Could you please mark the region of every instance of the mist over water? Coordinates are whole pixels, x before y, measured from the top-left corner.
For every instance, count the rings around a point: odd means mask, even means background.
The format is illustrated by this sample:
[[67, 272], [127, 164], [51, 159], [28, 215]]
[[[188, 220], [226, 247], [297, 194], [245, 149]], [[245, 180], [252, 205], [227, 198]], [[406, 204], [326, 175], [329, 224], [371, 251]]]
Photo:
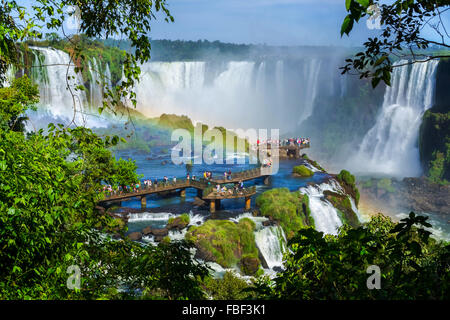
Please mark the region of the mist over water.
[[[348, 76], [342, 76], [338, 70], [344, 56], [331, 53], [324, 54], [298, 53], [290, 56], [275, 55], [239, 61], [221, 59], [198, 61], [149, 62], [141, 66], [142, 71], [140, 79], [135, 88], [137, 96], [137, 110], [152, 118], [164, 113], [185, 114], [195, 122], [200, 121], [211, 126], [222, 126], [229, 129], [250, 128], [279, 129], [281, 134], [301, 132], [307, 135], [308, 130], [302, 129], [319, 106], [315, 103], [318, 97], [334, 97], [338, 99], [344, 97], [350, 89]], [[346, 154], [344, 163], [335, 160], [343, 155], [336, 154], [333, 158], [335, 164], [357, 173], [382, 174], [394, 176], [417, 176], [421, 174], [417, 142], [423, 112], [432, 106], [433, 101], [435, 72], [439, 61], [432, 61], [393, 69], [392, 86], [385, 90], [383, 103], [373, 126], [359, 142], [355, 153]], [[76, 74], [73, 66], [68, 69], [69, 56], [64, 52], [56, 49], [34, 47], [33, 50], [43, 56], [43, 61], [39, 61], [36, 54], [34, 64], [44, 63], [47, 67], [37, 68], [32, 77], [39, 85], [42, 106], [37, 113], [30, 113], [31, 122], [45, 128], [47, 122], [61, 121], [66, 123], [74, 120], [77, 125], [86, 125], [90, 127], [104, 127], [109, 123], [101, 119], [95, 110], [101, 103], [104, 87], [112, 87], [110, 70], [108, 65], [96, 58], [89, 60], [87, 72], [90, 78], [88, 93], [77, 91], [74, 98], [67, 86], [66, 75], [73, 76], [68, 85], [74, 93], [74, 86], [84, 83], [81, 74]], [[104, 84], [102, 75], [107, 76]]]
[[307, 57], [299, 57], [298, 59], [284, 60], [270, 59], [258, 61], [237, 61], [207, 62], [203, 61], [181, 62], [151, 62], [142, 66], [142, 77], [136, 88], [138, 110], [147, 116], [158, 116], [164, 113], [186, 114], [194, 120], [212, 125], [223, 126], [231, 129], [244, 128], [275, 128], [284, 133], [293, 130], [313, 113], [315, 97], [321, 91], [341, 90], [339, 85], [329, 86], [328, 81], [339, 83], [338, 65], [322, 59]]

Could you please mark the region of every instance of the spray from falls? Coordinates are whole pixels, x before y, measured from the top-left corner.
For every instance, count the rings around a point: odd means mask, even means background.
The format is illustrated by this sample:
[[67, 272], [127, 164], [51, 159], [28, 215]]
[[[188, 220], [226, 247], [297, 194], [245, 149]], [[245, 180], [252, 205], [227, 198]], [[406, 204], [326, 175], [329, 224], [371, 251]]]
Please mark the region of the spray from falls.
[[[438, 61], [430, 61], [426, 63], [416, 63], [411, 66], [407, 65], [395, 68], [392, 77], [392, 87], [387, 87], [384, 97], [383, 106], [375, 124], [367, 133], [361, 144], [353, 165], [357, 170], [365, 172], [382, 173], [400, 177], [411, 176], [419, 176], [422, 170], [420, 165], [418, 148], [417, 144], [419, 129], [424, 111], [431, 107], [433, 101], [435, 73]], [[404, 64], [408, 61], [400, 61], [399, 64]]]

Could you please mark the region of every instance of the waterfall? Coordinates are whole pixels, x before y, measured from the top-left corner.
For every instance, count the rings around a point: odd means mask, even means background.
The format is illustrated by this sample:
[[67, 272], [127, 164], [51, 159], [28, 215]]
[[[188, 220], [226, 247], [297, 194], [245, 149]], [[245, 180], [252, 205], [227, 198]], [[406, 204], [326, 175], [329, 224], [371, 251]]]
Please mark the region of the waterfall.
[[275, 267], [283, 267], [283, 254], [286, 249], [285, 245], [286, 241], [285, 235], [281, 227], [277, 226], [271, 226], [269, 227], [264, 227], [259, 230], [255, 231], [255, 241], [258, 248], [267, 263], [268, 266], [271, 270]]
[[304, 63], [303, 76], [303, 80], [301, 84], [303, 92], [303, 109], [300, 118], [298, 122], [300, 124], [312, 115], [314, 106], [315, 99], [317, 94], [319, 83], [319, 76], [321, 64], [321, 61], [317, 59], [312, 59], [305, 64]]
[[105, 76], [106, 88], [107, 88], [111, 90], [112, 88], [112, 78], [109, 66], [109, 64], [106, 64], [105, 72]]
[[258, 68], [258, 70], [256, 78], [256, 93], [262, 95], [260, 96], [264, 96], [266, 89], [265, 87], [266, 83], [266, 64], [265, 62], [261, 62]]
[[88, 100], [84, 91], [77, 90], [76, 87], [83, 84], [83, 79], [80, 73], [75, 73], [75, 67], [73, 61], [69, 67], [70, 58], [68, 54], [60, 50], [50, 48], [34, 47], [30, 47], [33, 52], [34, 56], [32, 77], [34, 82], [38, 84], [40, 96], [40, 109], [36, 112], [30, 111], [28, 115], [32, 124], [38, 127], [45, 127], [48, 122], [61, 121], [65, 123], [72, 123], [75, 125], [84, 125], [90, 127], [101, 127], [105, 126], [105, 122], [98, 121], [97, 118], [86, 115]]
[[[368, 132], [361, 143], [354, 165], [358, 170], [367, 172], [380, 173], [403, 177], [408, 176], [419, 176], [422, 172], [419, 159], [419, 155], [417, 143], [419, 130], [423, 113], [432, 106], [434, 90], [435, 71], [439, 61], [430, 61], [425, 63], [418, 63], [394, 68], [392, 76], [392, 86], [386, 89], [383, 105], [375, 124]], [[403, 64], [408, 61], [401, 61], [397, 64]]]
[[101, 75], [101, 71], [100, 66], [97, 62], [95, 56], [92, 60], [92, 65], [90, 60], [88, 63], [88, 69], [90, 76], [90, 85], [89, 83], [90, 89], [89, 87], [90, 95], [90, 105], [93, 106], [98, 106], [101, 104], [103, 97], [103, 89]]
[[323, 183], [319, 185], [311, 185], [299, 189], [301, 193], [308, 195], [309, 199], [309, 205], [313, 219], [314, 217], [315, 229], [324, 233], [337, 235], [338, 229], [343, 224], [339, 217], [337, 210], [332, 204], [325, 199], [323, 192], [327, 190], [335, 192], [340, 192], [337, 182], [330, 180], [330, 183]]

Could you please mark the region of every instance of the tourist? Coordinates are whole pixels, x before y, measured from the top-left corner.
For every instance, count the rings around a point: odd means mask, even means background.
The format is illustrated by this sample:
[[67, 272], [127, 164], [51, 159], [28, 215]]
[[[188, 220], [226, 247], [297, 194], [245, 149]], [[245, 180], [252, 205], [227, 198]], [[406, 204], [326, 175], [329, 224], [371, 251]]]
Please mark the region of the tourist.
[[190, 180], [190, 176], [188, 172], [187, 175], [186, 179], [189, 181]]
[[220, 191], [220, 186], [218, 183], [216, 186], [216, 192], [219, 193]]
[[231, 168], [230, 170], [229, 168], [228, 175], [228, 180], [231, 180], [232, 178]]
[[173, 183], [176, 184], [176, 177], [173, 178]]

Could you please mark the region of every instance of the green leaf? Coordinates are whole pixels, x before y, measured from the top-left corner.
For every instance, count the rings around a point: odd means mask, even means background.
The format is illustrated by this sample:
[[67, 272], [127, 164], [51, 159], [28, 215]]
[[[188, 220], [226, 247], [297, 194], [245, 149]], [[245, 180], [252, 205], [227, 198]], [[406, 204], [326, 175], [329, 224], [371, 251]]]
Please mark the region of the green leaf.
[[341, 27], [341, 37], [344, 33], [348, 35], [352, 29], [353, 25], [353, 20], [350, 15], [347, 15]]
[[350, 9], [351, 4], [352, 0], [346, 0], [345, 6], [346, 4], [346, 10], [349, 11]]
[[356, 0], [359, 4], [365, 8], [367, 8], [369, 5], [369, 0]]

